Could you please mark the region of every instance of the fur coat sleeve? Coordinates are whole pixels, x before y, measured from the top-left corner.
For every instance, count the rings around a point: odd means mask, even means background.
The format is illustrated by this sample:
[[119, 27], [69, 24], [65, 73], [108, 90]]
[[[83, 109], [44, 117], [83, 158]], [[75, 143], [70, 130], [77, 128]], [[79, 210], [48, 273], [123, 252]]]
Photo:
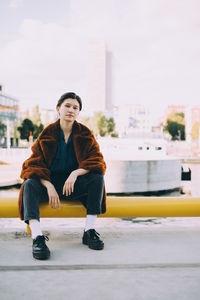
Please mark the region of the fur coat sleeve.
[[39, 140], [37, 140], [33, 146], [31, 150], [32, 150], [32, 155], [23, 163], [20, 177], [25, 180], [29, 178], [33, 178], [37, 179], [41, 178], [50, 181], [50, 171], [44, 159], [44, 157], [40, 144]]

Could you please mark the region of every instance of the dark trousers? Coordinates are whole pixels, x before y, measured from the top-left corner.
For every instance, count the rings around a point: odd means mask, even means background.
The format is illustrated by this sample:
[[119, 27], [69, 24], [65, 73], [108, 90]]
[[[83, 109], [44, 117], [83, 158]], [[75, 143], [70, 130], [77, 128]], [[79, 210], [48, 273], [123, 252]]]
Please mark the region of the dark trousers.
[[[90, 172], [85, 175], [78, 176], [76, 181], [74, 185], [74, 191], [71, 195], [67, 196], [62, 194], [62, 191], [64, 183], [67, 178], [61, 174], [55, 174], [51, 180], [59, 196], [60, 200], [77, 200], [81, 201], [86, 208], [87, 214], [96, 215], [101, 214], [101, 206], [103, 197], [104, 185], [104, 179], [103, 175], [98, 174]], [[24, 184], [23, 189], [23, 201], [24, 221], [28, 224], [30, 219], [40, 219], [39, 208], [39, 204], [49, 201], [47, 190], [41, 183], [39, 180], [33, 179], [27, 179]]]

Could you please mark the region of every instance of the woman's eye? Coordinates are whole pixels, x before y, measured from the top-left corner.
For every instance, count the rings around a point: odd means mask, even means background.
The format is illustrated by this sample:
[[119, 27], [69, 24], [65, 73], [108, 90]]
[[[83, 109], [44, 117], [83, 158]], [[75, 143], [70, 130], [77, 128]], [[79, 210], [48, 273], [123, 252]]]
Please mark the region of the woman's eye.
[[[69, 108], [72, 107], [70, 104], [66, 104], [65, 107]], [[78, 107], [76, 106], [73, 107], [74, 110], [78, 110]]]

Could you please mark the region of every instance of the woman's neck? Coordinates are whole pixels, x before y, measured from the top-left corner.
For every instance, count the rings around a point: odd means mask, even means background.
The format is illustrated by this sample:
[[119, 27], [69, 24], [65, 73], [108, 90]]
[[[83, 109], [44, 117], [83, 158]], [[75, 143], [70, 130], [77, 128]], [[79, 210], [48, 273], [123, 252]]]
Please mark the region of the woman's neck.
[[60, 120], [60, 126], [62, 130], [64, 133], [65, 134], [70, 134], [72, 131], [73, 123], [75, 122], [67, 122], [63, 120]]

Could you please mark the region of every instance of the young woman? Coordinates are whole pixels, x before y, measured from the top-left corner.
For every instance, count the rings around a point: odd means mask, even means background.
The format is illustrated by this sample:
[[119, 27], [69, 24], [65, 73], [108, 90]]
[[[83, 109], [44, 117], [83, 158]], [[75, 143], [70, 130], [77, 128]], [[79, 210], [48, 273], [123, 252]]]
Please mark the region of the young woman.
[[30, 225], [32, 233], [33, 243], [32, 249], [33, 257], [37, 259], [48, 259], [50, 255], [50, 251], [45, 242], [48, 238], [42, 234], [40, 226], [39, 203], [43, 201], [48, 201], [52, 209], [60, 208], [60, 200], [77, 199], [86, 207], [87, 213], [85, 228], [82, 239], [82, 243], [95, 250], [100, 250], [104, 248], [104, 244], [100, 237], [99, 233], [95, 231], [94, 226], [97, 215], [105, 213], [106, 209], [106, 195], [103, 175], [105, 174], [106, 166], [98, 144], [92, 132], [84, 125], [75, 121], [82, 108], [82, 102], [80, 97], [74, 93], [70, 92], [62, 95], [57, 104], [56, 109], [59, 115], [59, 119], [55, 122], [47, 126], [41, 133], [32, 147], [32, 155], [22, 165], [21, 177], [24, 181], [21, 187], [19, 195], [19, 210], [21, 219]]

